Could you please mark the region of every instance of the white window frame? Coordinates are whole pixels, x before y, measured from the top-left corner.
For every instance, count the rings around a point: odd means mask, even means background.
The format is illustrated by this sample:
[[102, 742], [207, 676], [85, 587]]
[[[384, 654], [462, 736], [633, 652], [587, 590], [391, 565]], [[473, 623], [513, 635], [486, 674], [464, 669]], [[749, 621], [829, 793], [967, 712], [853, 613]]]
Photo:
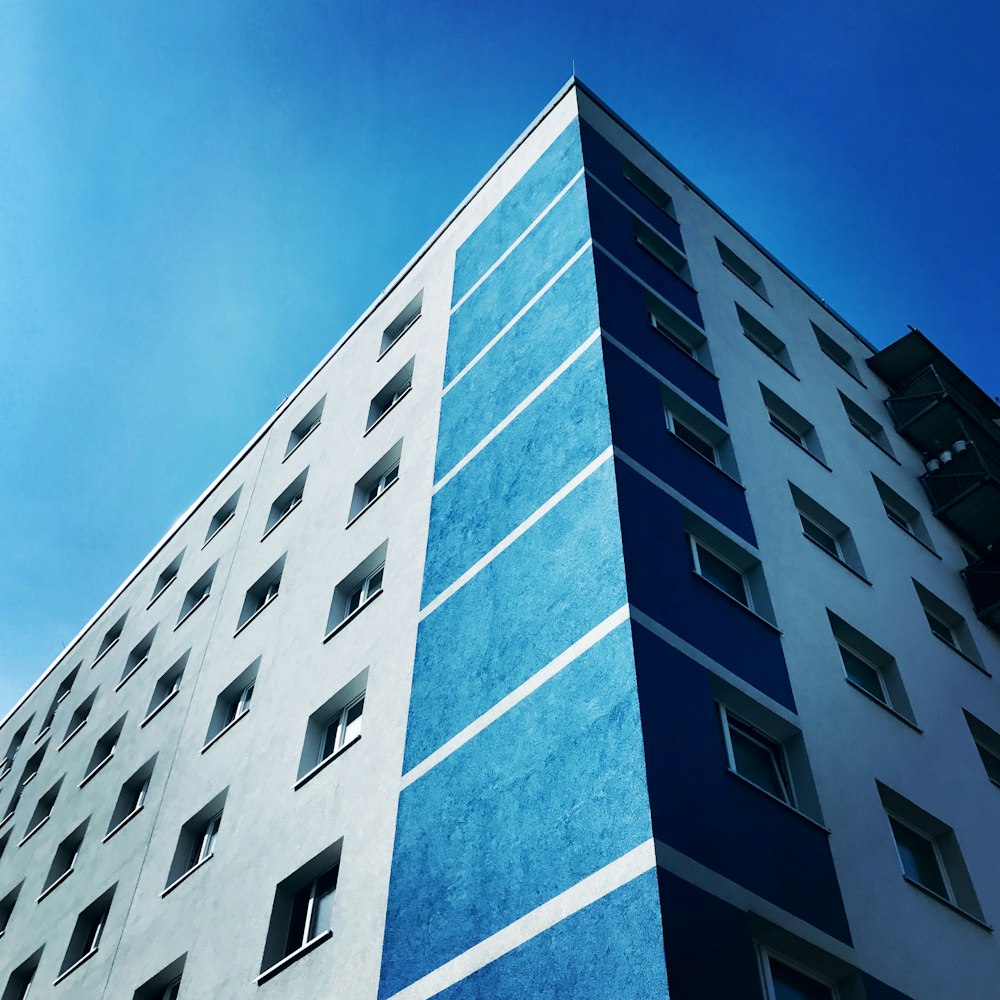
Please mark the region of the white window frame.
[[[880, 701], [884, 705], [896, 711], [892, 703], [881, 667], [849, 645], [838, 639], [837, 643], [846, 677], [851, 684]], [[850, 677], [844, 657], [844, 652], [860, 661], [874, 672], [881, 692], [881, 697], [875, 695], [857, 681]]]
[[[365, 700], [366, 692], [362, 692], [341, 709], [337, 714], [326, 723], [321, 734], [319, 746], [319, 757], [315, 764], [320, 764], [338, 754], [346, 746], [347, 719], [350, 711]], [[334, 730], [334, 746], [328, 753], [324, 753], [331, 728]], [[364, 719], [363, 709], [359, 718]]]
[[[752, 591], [746, 570], [740, 567], [711, 547], [693, 534], [689, 534], [690, 546], [692, 556], [694, 572], [714, 588], [755, 613]], [[742, 586], [744, 597], [742, 601], [704, 575], [699, 554], [699, 545], [708, 553], [738, 573], [742, 581]]]
[[377, 499], [394, 482], [398, 479], [399, 473], [400, 461], [397, 460], [394, 464], [381, 475], [366, 491], [364, 503], [361, 510], [365, 509]]
[[219, 829], [221, 822], [222, 812], [220, 811], [204, 823], [196, 834], [189, 857], [185, 873], [192, 870], [198, 865], [212, 856]]
[[[802, 511], [798, 510], [800, 520], [804, 535], [839, 561], [846, 563], [843, 549], [838, 536], [825, 527], [815, 519]], [[809, 532], [810, 527], [830, 539], [833, 544], [833, 551], [825, 544]]]
[[[682, 418], [673, 413], [670, 409], [666, 409], [667, 427], [671, 434], [693, 451], [718, 468], [721, 468], [718, 450], [715, 443], [698, 431]], [[678, 424], [682, 427], [683, 431], [696, 438], [707, 446], [712, 456], [706, 455], [682, 436], [677, 429]]]
[[776, 961], [812, 980], [829, 991], [830, 1000], [840, 1000], [840, 994], [835, 983], [825, 976], [818, 974], [814, 970], [784, 956], [773, 952], [766, 948], [761, 947], [757, 949], [760, 957], [760, 967], [766, 1000], [776, 1000], [773, 977], [770, 963], [772, 958]]
[[683, 337], [650, 310], [647, 309], [650, 325], [654, 330], [684, 353], [694, 359], [698, 361], [697, 347]]
[[[287, 938], [291, 931], [290, 925], [286, 937], [286, 958], [328, 932], [332, 928], [324, 928], [316, 932], [314, 925], [316, 914], [317, 891], [320, 881], [332, 871], [339, 869], [339, 863], [320, 873], [309, 883], [293, 894], [289, 920], [294, 912], [295, 900], [299, 898], [304, 891], [308, 890], [309, 894], [303, 931], [303, 940], [294, 947], [290, 947]], [[331, 894], [336, 894], [336, 884]]]
[[[382, 590], [385, 564], [383, 562], [346, 596], [344, 619], [348, 618], [363, 607]], [[372, 590], [372, 581], [378, 578], [377, 586]], [[353, 606], [355, 598], [359, 601]]]
[[[946, 865], [936, 838], [929, 835], [925, 830], [901, 817], [898, 813], [887, 811], [887, 816], [890, 821], [890, 828], [901, 872], [906, 880], [910, 881], [935, 897], [942, 898], [956, 908], [963, 909], [957, 900]], [[905, 870], [895, 831], [892, 826], [893, 821], [906, 828], [930, 844], [938, 871], [945, 889], [945, 893], [943, 897], [934, 889], [908, 874]]]
[[810, 451], [804, 435], [793, 427], [782, 417], [774, 412], [768, 406], [767, 410], [771, 426], [805, 450]]
[[223, 724], [219, 731], [220, 733], [250, 710], [256, 677], [243, 687], [235, 697], [228, 702]]
[[[798, 810], [795, 792], [783, 743], [779, 740], [767, 734], [742, 717], [728, 709], [724, 704], [718, 703], [728, 764], [731, 771], [766, 794], [792, 808]], [[734, 723], [741, 737], [755, 743], [766, 751], [771, 757], [777, 783], [784, 790], [785, 796], [778, 796], [758, 784], [738, 770], [732, 743], [731, 727]]]

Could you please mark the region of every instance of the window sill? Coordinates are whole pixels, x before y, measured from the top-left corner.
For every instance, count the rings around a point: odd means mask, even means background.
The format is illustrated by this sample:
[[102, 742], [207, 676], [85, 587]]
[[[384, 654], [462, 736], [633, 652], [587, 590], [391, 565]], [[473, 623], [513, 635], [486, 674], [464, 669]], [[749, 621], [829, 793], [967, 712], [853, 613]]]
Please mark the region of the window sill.
[[114, 689], [117, 693], [128, 681], [148, 660], [148, 656], [145, 656], [141, 659], [123, 676]]
[[155, 706], [139, 724], [139, 728], [142, 729], [158, 715], [179, 693], [179, 689], [170, 692], [157, 706]]
[[957, 914], [965, 918], [988, 932], [993, 933], [992, 926], [950, 900], [942, 896], [906, 875], [903, 873], [903, 881], [945, 906]]
[[933, 632], [931, 634], [940, 642], [955, 654], [959, 656], [988, 677], [992, 677], [992, 673], [981, 664], [960, 649]]
[[352, 740], [337, 751], [322, 760], [298, 779], [293, 785], [293, 790], [297, 790], [307, 783], [330, 764], [344, 754], [348, 750], [361, 740], [361, 735], [358, 735]]
[[175, 631], [194, 614], [209, 598], [210, 594], [206, 593], [196, 602], [194, 606], [180, 618], [174, 628]]
[[333, 936], [332, 930], [327, 930], [313, 938], [308, 942], [260, 974], [255, 981], [259, 987], [299, 959], [310, 952]]
[[726, 771], [733, 777], [791, 813], [826, 835], [830, 836], [832, 831], [820, 822], [814, 819], [794, 806], [751, 781], [729, 766]]
[[885, 702], [875, 696], [849, 677], [845, 677], [845, 682], [849, 684], [852, 688], [860, 693], [894, 717], [911, 728], [919, 734], [923, 734], [923, 730], [913, 721], [902, 714]]
[[203, 550], [216, 537], [235, 516], [235, 509], [225, 517], [225, 518], [207, 537], [203, 543], [202, 548]]
[[232, 729], [235, 725], [249, 714], [251, 709], [247, 708], [210, 739], [201, 749], [200, 753], [204, 753], [219, 740]]
[[322, 641], [325, 643], [331, 639], [355, 619], [384, 592], [381, 587], [363, 603], [329, 631]]
[[104, 649], [98, 654], [91, 666], [92, 669], [98, 665], [104, 658], [106, 656], [119, 644], [119, 638], [116, 638]]
[[238, 626], [233, 635], [234, 638], [242, 632], [278, 598], [280, 592], [269, 599], [251, 615], [248, 619]]
[[731, 475], [716, 462], [709, 459], [696, 449], [681, 438], [674, 431], [668, 431], [677, 441], [691, 452], [696, 455], [732, 483], [745, 492], [746, 489], [741, 482]]
[[0, 830], [13, 818], [15, 812], [9, 812], [0, 822]]
[[51, 731], [51, 724], [42, 729], [37, 736], [33, 739], [33, 744], [36, 745]]
[[42, 893], [36, 898], [36, 904], [39, 903], [49, 895], [73, 873], [74, 869], [70, 868], [64, 872], [52, 883], [43, 889]]
[[107, 843], [113, 837], [134, 818], [142, 812], [144, 806], [140, 805], [134, 809], [106, 834], [102, 839], [102, 844]]
[[412, 386], [410, 386], [393, 402], [390, 405], [372, 424], [368, 426], [363, 435], [365, 437], [377, 427], [378, 427], [412, 391]]
[[17, 846], [20, 848], [30, 840], [38, 831], [44, 827], [51, 816], [47, 815], [33, 827], [33, 828], [26, 833]]
[[317, 420], [317, 422], [310, 427], [294, 446], [294, 447], [287, 451], [282, 460], [282, 463], [292, 456], [304, 443], [320, 425], [321, 421]]
[[37, 770], [26, 778], [22, 779], [21, 788], [24, 789], [28, 784], [34, 780], [37, 775], [38, 771]]
[[372, 500], [359, 510], [346, 524], [345, 528], [349, 528], [383, 496], [390, 489], [399, 481], [398, 475], [395, 480], [387, 486], [383, 488], [381, 492]]
[[821, 544], [803, 532], [803, 537], [838, 564], [850, 572], [867, 585], [871, 587], [873, 584], [861, 572], [850, 565], [838, 556], [832, 553]]
[[95, 766], [88, 774], [86, 774], [77, 787], [82, 788], [94, 778], [114, 757], [114, 753], [112, 752]]
[[716, 592], [722, 595], [736, 607], [740, 608], [747, 614], [779, 635], [783, 634], [779, 627], [774, 623], [765, 618], [748, 606], [735, 598], [724, 590], [705, 578], [699, 573], [692, 569], [692, 574], [704, 584]]
[[919, 544], [935, 557], [940, 560], [942, 558], [932, 547], [913, 532], [899, 524], [891, 518], [886, 518], [897, 527], [901, 531]]
[[161, 898], [165, 897], [214, 857], [214, 853], [211, 853], [190, 868], [166, 887], [161, 893]]
[[695, 364], [714, 380], [718, 383], [719, 379], [717, 374], [696, 356], [685, 351], [675, 343], [652, 323], [649, 323], [650, 328], [654, 330], [657, 334], [662, 339], [681, 355]]
[[145, 610], [149, 610], [162, 594], [167, 591], [176, 580], [177, 576], [175, 575], [159, 590], [155, 593], [147, 605]]
[[265, 531], [261, 537], [260, 541], [262, 542], [266, 539], [297, 509], [301, 506], [301, 499], [287, 510], [269, 527]]
[[63, 749], [83, 728], [86, 725], [87, 719], [83, 719], [72, 731], [70, 731], [66, 736], [62, 742], [57, 746], [57, 753]]
[[90, 959], [98, 953], [98, 948], [94, 947], [79, 959], [65, 971], [60, 974], [53, 982], [52, 986], [56, 986], [69, 976]]
[[770, 424], [775, 430], [828, 471], [832, 473], [832, 469], [820, 458], [802, 443], [789, 435], [772, 423]]

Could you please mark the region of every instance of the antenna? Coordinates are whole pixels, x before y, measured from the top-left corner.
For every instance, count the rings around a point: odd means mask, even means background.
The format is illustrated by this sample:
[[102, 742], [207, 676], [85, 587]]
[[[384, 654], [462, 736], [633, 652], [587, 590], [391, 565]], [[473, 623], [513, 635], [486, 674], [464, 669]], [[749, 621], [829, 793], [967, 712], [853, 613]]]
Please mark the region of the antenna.
[[572, 62], [572, 75], [575, 79], [575, 59], [573, 59]]

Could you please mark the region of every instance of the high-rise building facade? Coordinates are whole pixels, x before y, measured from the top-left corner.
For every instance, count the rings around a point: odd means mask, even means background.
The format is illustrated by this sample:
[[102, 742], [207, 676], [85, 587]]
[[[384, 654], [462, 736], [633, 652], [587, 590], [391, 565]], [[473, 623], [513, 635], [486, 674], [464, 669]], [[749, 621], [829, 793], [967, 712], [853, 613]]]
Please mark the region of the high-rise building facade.
[[862, 338], [576, 80], [571, 81], [0, 724], [0, 998], [378, 1000], [501, 998], [732, 1000], [937, 1000], [996, 996], [1000, 950], [991, 926], [1000, 913], [1000, 702], [991, 670], [999, 661], [1000, 407], [916, 330], [880, 350]]

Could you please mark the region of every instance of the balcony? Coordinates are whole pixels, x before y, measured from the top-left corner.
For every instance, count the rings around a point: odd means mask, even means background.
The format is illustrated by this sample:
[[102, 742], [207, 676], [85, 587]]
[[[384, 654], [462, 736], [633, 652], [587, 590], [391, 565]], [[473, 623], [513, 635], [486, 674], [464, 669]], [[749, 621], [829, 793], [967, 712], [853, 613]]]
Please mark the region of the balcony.
[[[980, 551], [1000, 538], [1000, 464], [974, 443], [970, 443], [944, 463], [937, 459], [927, 464], [938, 467], [920, 477], [935, 515]], [[953, 453], [950, 448], [944, 455]]]
[[983, 557], [963, 570], [963, 575], [977, 614], [981, 621], [1000, 632], [1000, 545], [990, 548]]

